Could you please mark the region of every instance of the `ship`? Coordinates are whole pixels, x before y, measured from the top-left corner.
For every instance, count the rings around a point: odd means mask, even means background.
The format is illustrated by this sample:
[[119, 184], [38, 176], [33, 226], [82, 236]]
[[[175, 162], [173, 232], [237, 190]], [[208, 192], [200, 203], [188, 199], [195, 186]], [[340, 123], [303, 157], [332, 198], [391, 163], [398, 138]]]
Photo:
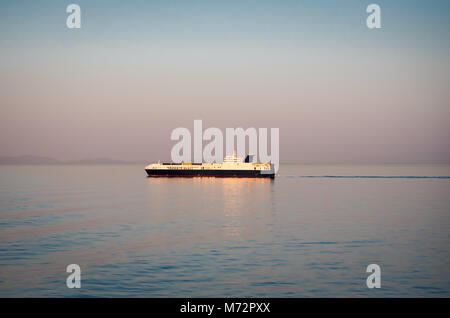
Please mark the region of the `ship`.
[[274, 164], [270, 163], [255, 163], [253, 162], [254, 155], [249, 154], [243, 159], [236, 156], [236, 152], [225, 157], [222, 163], [167, 163], [153, 163], [145, 167], [145, 170], [149, 177], [208, 177], [261, 178], [275, 178], [275, 173]]

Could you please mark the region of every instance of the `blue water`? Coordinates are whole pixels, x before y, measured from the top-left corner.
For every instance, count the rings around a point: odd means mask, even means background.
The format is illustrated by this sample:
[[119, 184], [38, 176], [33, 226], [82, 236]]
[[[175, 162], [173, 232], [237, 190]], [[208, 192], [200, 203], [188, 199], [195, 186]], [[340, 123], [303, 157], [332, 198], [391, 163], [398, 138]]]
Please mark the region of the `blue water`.
[[[322, 166], [304, 165], [281, 165], [279, 176], [274, 180], [197, 178], [191, 179], [146, 178], [142, 165], [0, 166], [0, 297], [107, 296], [154, 297], [337, 297], [450, 296], [450, 167], [445, 165]], [[373, 262], [381, 266], [381, 289], [367, 289], [365, 268]], [[74, 263], [81, 266], [81, 289], [67, 289], [66, 284], [66, 266]]]

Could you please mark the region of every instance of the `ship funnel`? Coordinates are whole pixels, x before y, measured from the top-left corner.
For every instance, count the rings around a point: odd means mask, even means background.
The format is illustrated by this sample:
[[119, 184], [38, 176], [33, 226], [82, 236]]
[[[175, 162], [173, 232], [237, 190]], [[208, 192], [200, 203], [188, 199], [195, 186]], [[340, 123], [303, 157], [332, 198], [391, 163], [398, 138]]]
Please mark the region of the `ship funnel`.
[[244, 161], [245, 163], [249, 163], [254, 162], [254, 157], [256, 156], [252, 154], [248, 154], [245, 159]]

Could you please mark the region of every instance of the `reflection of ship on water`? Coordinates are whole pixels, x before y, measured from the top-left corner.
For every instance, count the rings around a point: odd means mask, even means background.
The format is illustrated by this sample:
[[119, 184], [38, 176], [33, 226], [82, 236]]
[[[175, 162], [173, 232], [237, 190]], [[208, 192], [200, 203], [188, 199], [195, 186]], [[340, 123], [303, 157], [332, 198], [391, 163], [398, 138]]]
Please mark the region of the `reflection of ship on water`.
[[236, 155], [236, 151], [232, 155], [226, 156], [223, 163], [154, 163], [144, 167], [149, 177], [234, 177], [257, 178], [274, 178], [275, 174], [274, 165], [269, 163], [252, 163], [253, 155], [247, 155], [245, 159], [239, 158]]

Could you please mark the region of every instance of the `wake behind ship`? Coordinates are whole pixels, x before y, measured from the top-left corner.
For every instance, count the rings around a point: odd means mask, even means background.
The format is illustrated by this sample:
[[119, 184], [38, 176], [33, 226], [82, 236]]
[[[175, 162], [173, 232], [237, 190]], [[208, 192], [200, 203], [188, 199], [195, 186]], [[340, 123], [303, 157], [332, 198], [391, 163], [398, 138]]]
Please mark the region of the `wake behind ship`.
[[223, 163], [154, 163], [144, 167], [149, 177], [234, 177], [257, 178], [274, 178], [275, 174], [274, 165], [269, 163], [251, 163], [253, 155], [247, 155], [245, 160], [237, 157], [235, 151], [231, 156], [226, 156]]

